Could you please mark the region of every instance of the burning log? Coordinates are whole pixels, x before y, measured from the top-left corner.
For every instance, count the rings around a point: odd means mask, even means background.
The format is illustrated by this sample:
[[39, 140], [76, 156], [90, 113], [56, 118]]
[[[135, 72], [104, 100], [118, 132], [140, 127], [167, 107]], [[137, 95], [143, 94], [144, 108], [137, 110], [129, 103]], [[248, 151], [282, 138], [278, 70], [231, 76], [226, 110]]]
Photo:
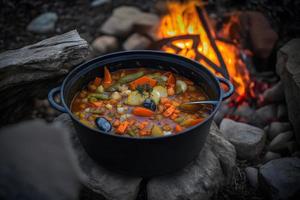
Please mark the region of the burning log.
[[75, 30], [42, 41], [16, 50], [7, 51], [0, 54], [0, 89], [1, 103], [0, 112], [3, 113], [0, 118], [1, 124], [4, 124], [17, 121], [25, 116], [24, 114], [32, 109], [31, 104], [31, 99], [34, 97], [41, 97], [46, 95], [50, 87], [53, 87], [62, 76], [67, 74], [72, 67], [84, 61], [88, 54], [88, 43], [80, 37], [76, 30]]

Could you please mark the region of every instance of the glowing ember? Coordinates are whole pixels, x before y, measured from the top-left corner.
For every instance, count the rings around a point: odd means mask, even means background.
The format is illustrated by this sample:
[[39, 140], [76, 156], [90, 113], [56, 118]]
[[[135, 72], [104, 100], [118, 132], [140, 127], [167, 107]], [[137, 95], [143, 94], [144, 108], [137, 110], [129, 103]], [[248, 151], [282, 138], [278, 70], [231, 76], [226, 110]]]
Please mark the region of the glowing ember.
[[[176, 53], [192, 59], [197, 59], [202, 64], [211, 70], [216, 74], [220, 76], [221, 74], [217, 72], [203, 59], [197, 58], [197, 50], [216, 65], [220, 67], [220, 63], [203, 25], [199, 17], [196, 6], [203, 6], [197, 1], [190, 1], [185, 3], [171, 2], [166, 3], [170, 12], [162, 18], [158, 31], [158, 35], [160, 39], [170, 38], [179, 36], [190, 35], [195, 35], [199, 38], [195, 46], [196, 41], [192, 38], [182, 39], [176, 39], [171, 41], [172, 45], [166, 45], [162, 47], [162, 50], [171, 53]], [[237, 45], [221, 41], [216, 39], [215, 41], [218, 48], [224, 61], [231, 80], [236, 88], [236, 94], [239, 98], [236, 99], [245, 99], [245, 96], [250, 96], [254, 95], [252, 89], [254, 87], [254, 83], [250, 79], [249, 73], [245, 65], [240, 58], [240, 51]], [[230, 33], [226, 24], [221, 32], [223, 37], [229, 37]], [[211, 26], [211, 23], [209, 23], [211, 33], [214, 38], [216, 34]], [[236, 22], [237, 17], [231, 17], [233, 18], [229, 21]], [[203, 11], [207, 22], [209, 21], [203, 9]]]

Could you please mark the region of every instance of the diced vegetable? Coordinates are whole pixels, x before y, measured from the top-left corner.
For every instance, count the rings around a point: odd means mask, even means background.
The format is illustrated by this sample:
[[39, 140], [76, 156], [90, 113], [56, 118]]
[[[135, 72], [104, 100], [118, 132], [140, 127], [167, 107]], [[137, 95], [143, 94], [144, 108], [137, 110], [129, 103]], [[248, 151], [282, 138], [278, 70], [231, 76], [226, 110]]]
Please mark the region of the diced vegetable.
[[109, 121], [103, 117], [100, 117], [96, 119], [95, 122], [96, 125], [99, 129], [100, 130], [104, 132], [106, 132], [106, 133], [111, 131], [112, 127], [111, 123]]
[[151, 99], [157, 104], [159, 103], [160, 99], [161, 98], [163, 97], [167, 97], [168, 96], [167, 89], [165, 87], [159, 86], [155, 86], [152, 91], [151, 94]]
[[99, 87], [98, 86], [95, 92], [98, 93], [103, 93], [104, 92], [104, 88], [101, 84]]
[[94, 85], [98, 87], [99, 85], [100, 87], [101, 82], [101, 78], [100, 77], [96, 77], [94, 81]]
[[97, 99], [104, 100], [105, 100], [109, 99], [109, 95], [105, 93], [100, 94], [96, 93], [92, 93], [87, 97], [89, 98], [93, 97]]
[[169, 72], [167, 73], [166, 74], [168, 79], [167, 80], [167, 86], [170, 87], [175, 87], [176, 82], [175, 75], [174, 77], [173, 73]]
[[125, 132], [125, 131], [127, 128], [129, 124], [129, 122], [127, 121], [125, 121], [121, 123], [116, 130], [116, 133], [123, 135]]
[[176, 83], [176, 94], [183, 93], [187, 90], [187, 85], [184, 81], [180, 80], [177, 80]]
[[189, 127], [187, 126], [193, 126], [203, 121], [203, 119], [201, 118], [195, 119], [189, 118], [187, 119], [180, 124], [183, 126]]
[[100, 101], [93, 101], [95, 102], [90, 102], [97, 107], [103, 106], [101, 105], [104, 104]]
[[112, 78], [110, 73], [106, 66], [104, 68], [104, 77], [103, 84], [105, 88], [109, 87], [112, 83]]
[[178, 124], [175, 126], [175, 130], [177, 133], [182, 131], [184, 129], [179, 125]]
[[147, 97], [141, 94], [137, 91], [132, 91], [134, 92], [131, 92], [125, 102], [126, 104], [134, 106], [141, 105], [144, 101], [146, 98]]
[[141, 71], [136, 73], [126, 75], [123, 77], [119, 79], [118, 83], [122, 84], [127, 83], [128, 83], [137, 79], [143, 76], [145, 74], [143, 73], [145, 72]]
[[134, 108], [132, 113], [137, 116], [146, 117], [150, 117], [154, 115], [154, 112], [153, 111], [146, 108], [141, 107], [137, 107], [135, 108]]
[[137, 79], [134, 81], [133, 81], [129, 84], [131, 89], [134, 90], [136, 89], [138, 85], [144, 85], [148, 84], [149, 86], [154, 87], [157, 83], [157, 81], [156, 80], [146, 76], [142, 76], [144, 77], [141, 77]]
[[111, 96], [112, 99], [117, 100], [121, 99], [122, 98], [119, 92], [113, 92]]
[[147, 99], [143, 102], [143, 106], [146, 108], [151, 110], [154, 111], [156, 110], [156, 106], [155, 102], [151, 99], [147, 98], [149, 99]]
[[166, 117], [167, 117], [171, 116], [174, 111], [175, 111], [175, 108], [172, 104], [168, 109], [164, 111], [163, 115]]
[[163, 134], [163, 132], [161, 128], [157, 125], [153, 125], [152, 130], [151, 128], [151, 132], [152, 136], [162, 136]]

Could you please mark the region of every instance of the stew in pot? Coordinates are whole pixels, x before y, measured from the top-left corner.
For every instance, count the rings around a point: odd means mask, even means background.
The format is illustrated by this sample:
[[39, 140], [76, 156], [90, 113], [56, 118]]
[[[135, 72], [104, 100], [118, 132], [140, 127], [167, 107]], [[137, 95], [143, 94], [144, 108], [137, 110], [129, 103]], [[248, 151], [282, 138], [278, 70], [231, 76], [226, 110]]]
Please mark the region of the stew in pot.
[[208, 96], [204, 93], [203, 89], [190, 80], [180, 75], [165, 71], [144, 68], [134, 69], [123, 69], [111, 73], [108, 68], [104, 67], [104, 77], [97, 77], [93, 80], [84, 88], [76, 94], [72, 102], [71, 107], [72, 113], [76, 115], [84, 125], [114, 134], [125, 135], [136, 137], [169, 135], [178, 133], [189, 127], [193, 126], [201, 122], [208, 116], [211, 109], [210, 105], [204, 105], [202, 109], [198, 110], [193, 113], [187, 113], [180, 110], [179, 107], [182, 103], [201, 100], [208, 100]]

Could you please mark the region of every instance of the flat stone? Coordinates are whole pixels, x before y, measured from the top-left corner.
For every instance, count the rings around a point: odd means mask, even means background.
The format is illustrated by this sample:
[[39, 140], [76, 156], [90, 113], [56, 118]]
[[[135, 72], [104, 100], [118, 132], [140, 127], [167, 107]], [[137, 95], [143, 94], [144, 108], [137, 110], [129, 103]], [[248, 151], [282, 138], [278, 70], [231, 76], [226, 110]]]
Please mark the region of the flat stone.
[[268, 195], [270, 199], [275, 200], [280, 200], [297, 199], [300, 194], [300, 158], [294, 157], [289, 157], [273, 160], [260, 167], [259, 172], [259, 184], [262, 190]]
[[155, 35], [154, 31], [158, 24], [159, 24], [160, 18], [156, 15], [152, 13], [143, 12], [136, 7], [128, 6], [121, 6], [119, 7], [114, 9], [113, 13], [112, 14], [104, 23], [100, 28], [100, 32], [104, 33], [105, 34], [113, 35], [121, 37], [125, 37], [129, 35], [133, 31], [148, 35], [150, 37], [154, 36]]
[[112, 52], [118, 49], [118, 41], [116, 37], [112, 36], [105, 35], [103, 36], [97, 37], [92, 43], [92, 48], [99, 54], [105, 54], [111, 52]]
[[283, 83], [286, 102], [288, 110], [288, 117], [293, 127], [298, 145], [300, 145], [300, 109], [299, 105], [300, 99], [300, 70], [299, 66], [300, 62], [300, 39], [293, 39], [287, 43], [278, 51], [277, 56], [277, 60], [276, 69], [277, 73], [280, 77]]
[[283, 102], [285, 100], [283, 84], [282, 85], [282, 81], [280, 81], [272, 87], [264, 91], [263, 96], [265, 102], [271, 102], [269, 103], [279, 102]]
[[278, 153], [276, 153], [269, 151], [264, 155], [263, 159], [263, 163], [266, 163], [270, 161], [271, 160], [277, 159], [281, 157], [282, 156]]
[[277, 105], [273, 104], [271, 104], [262, 107], [256, 110], [255, 114], [253, 115], [252, 116], [250, 121], [248, 122], [251, 124], [258, 127], [262, 128], [268, 124], [272, 122], [277, 120]]
[[[193, 162], [183, 169], [175, 173], [157, 177], [151, 178], [146, 185], [147, 193], [147, 199], [152, 200], [158, 200], [165, 199], [172, 200], [185, 198], [188, 199], [194, 199], [199, 198], [204, 200], [210, 198], [214, 192], [231, 180], [233, 174], [233, 170], [235, 166], [235, 158], [236, 154], [233, 145], [224, 138], [215, 124], [213, 123], [205, 145], [203, 149], [197, 158]], [[102, 196], [106, 199], [112, 200], [119, 199], [136, 199], [142, 178], [136, 177], [127, 177], [104, 169], [100, 166], [94, 163], [87, 155], [80, 144], [73, 128], [72, 122], [67, 114], [62, 114], [55, 121], [60, 121], [71, 128], [72, 135], [71, 142], [78, 158], [80, 167], [87, 177], [85, 184], [90, 191], [91, 195]]]
[[268, 131], [267, 129], [268, 138], [272, 140], [274, 138], [279, 134], [283, 132], [285, 132], [291, 130], [292, 127], [291, 127], [290, 123], [286, 122], [272, 122], [269, 126]]
[[60, 124], [48, 124], [41, 120], [35, 120], [20, 123], [6, 127], [0, 130], [0, 171], [1, 199], [77, 199], [81, 188], [81, 183], [84, 179], [80, 170], [76, 167], [77, 165], [71, 146], [66, 139], [69, 135], [69, 131]]
[[222, 135], [215, 124], [213, 123], [210, 133], [207, 138], [207, 142], [199, 155], [194, 162], [179, 172], [175, 174], [158, 177], [150, 179], [147, 186], [147, 200], [163, 200], [167, 199], [170, 200], [195, 199], [208, 200], [215, 191], [231, 179], [233, 167], [235, 166], [235, 152], [234, 148]]
[[126, 50], [142, 50], [147, 48], [151, 43], [151, 41], [146, 37], [137, 33], [134, 33], [134, 34], [127, 38], [127, 39], [123, 44], [123, 49]]
[[58, 19], [58, 17], [56, 13], [52, 12], [48, 12], [40, 15], [31, 21], [29, 25], [27, 26], [27, 30], [32, 32], [39, 33], [47, 33], [53, 31], [54, 31], [56, 22]]
[[265, 144], [265, 140], [266, 138], [264, 130], [247, 124], [243, 123], [236, 122], [230, 119], [223, 119], [223, 120], [220, 125], [220, 129], [221, 131], [224, 135], [235, 147], [237, 152], [237, 156], [242, 159], [252, 160], [253, 159], [257, 158], [261, 152]]
[[269, 145], [268, 148], [270, 151], [279, 152], [287, 148], [287, 143], [291, 140], [293, 136], [293, 132], [292, 131], [288, 131], [288, 132], [281, 133], [274, 138]]
[[247, 105], [240, 105], [242, 106], [238, 106], [238, 108], [236, 110], [233, 115], [238, 116], [240, 119], [241, 117], [241, 120], [248, 122], [251, 118], [251, 116], [253, 116], [255, 112], [256, 111], [249, 106]]
[[79, 167], [83, 172], [87, 180], [83, 183], [89, 190], [89, 195], [97, 197], [99, 195], [103, 197], [108, 200], [113, 200], [117, 199], [128, 200], [136, 199], [139, 189], [142, 178], [138, 177], [132, 177], [119, 174], [110, 171], [102, 167], [94, 162], [87, 154], [81, 145], [74, 128], [72, 122], [70, 118], [67, 114], [63, 114], [59, 116], [54, 120], [62, 123], [68, 127], [71, 133], [69, 140], [72, 145], [73, 151], [75, 151], [76, 157], [79, 163]]
[[101, 27], [100, 30], [102, 33], [110, 35], [122, 36], [126, 36], [132, 31], [134, 24], [134, 22], [139, 18], [137, 17], [141, 12], [138, 8], [129, 6], [122, 6], [115, 9], [114, 9], [113, 13], [104, 23]]
[[246, 167], [245, 170], [247, 178], [249, 183], [252, 187], [257, 188], [258, 186], [258, 169], [253, 167]]

